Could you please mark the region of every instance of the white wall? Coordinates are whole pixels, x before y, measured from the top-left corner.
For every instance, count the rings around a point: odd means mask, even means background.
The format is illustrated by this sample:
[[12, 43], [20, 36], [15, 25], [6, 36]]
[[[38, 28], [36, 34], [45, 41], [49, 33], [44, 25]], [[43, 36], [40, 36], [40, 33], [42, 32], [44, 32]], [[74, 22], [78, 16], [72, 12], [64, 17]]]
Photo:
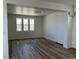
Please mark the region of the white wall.
[[76, 48], [76, 17], [72, 18], [73, 17], [69, 16], [67, 12], [55, 12], [55, 13], [47, 15], [46, 17], [45, 15], [44, 22], [44, 30], [43, 28], [44, 32], [44, 37], [53, 41], [63, 44], [63, 47], [68, 48]]
[[67, 44], [69, 44], [67, 46], [71, 48], [76, 48], [76, 17], [75, 16], [73, 17], [69, 16], [69, 17], [68, 21], [69, 19], [68, 24], [68, 35], [67, 35], [68, 37], [67, 42], [68, 40]]
[[3, 0], [3, 59], [9, 59], [8, 50], [8, 29], [7, 16], [7, 5], [6, 0]]
[[64, 44], [64, 41], [67, 40], [67, 27], [68, 19], [67, 21], [68, 18], [66, 13], [64, 12], [55, 12], [55, 13], [47, 15], [46, 17], [45, 15], [44, 24], [44, 36], [49, 39], [60, 43], [63, 44]]
[[[22, 39], [27, 38], [31, 37], [29, 38], [34, 37], [42, 37], [43, 35], [42, 36], [43, 31], [42, 33], [43, 29], [43, 16], [34, 16], [36, 17], [32, 16], [26, 16], [22, 15], [24, 16], [20, 15], [16, 15], [10, 14], [8, 15], [8, 19], [9, 33], [9, 39]], [[35, 20], [35, 30], [33, 31], [27, 31], [17, 32], [16, 29], [16, 18], [18, 17], [23, 17], [21, 18], [26, 17], [33, 17]]]

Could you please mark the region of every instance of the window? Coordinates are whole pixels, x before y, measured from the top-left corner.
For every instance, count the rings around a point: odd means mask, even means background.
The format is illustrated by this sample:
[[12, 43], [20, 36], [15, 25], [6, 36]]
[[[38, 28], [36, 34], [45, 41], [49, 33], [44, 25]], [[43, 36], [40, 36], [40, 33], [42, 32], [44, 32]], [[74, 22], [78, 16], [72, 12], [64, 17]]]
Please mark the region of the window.
[[34, 31], [34, 19], [30, 19], [30, 31]]
[[22, 31], [22, 19], [20, 18], [16, 18], [16, 28], [17, 26], [16, 30], [18, 31]]
[[23, 29], [24, 31], [28, 31], [28, 18], [23, 18]]
[[[24, 19], [20, 18], [16, 18], [16, 31], [34, 31], [34, 18], [29, 18], [31, 19], [27, 18], [22, 18]], [[22, 26], [23, 26], [23, 27], [22, 28]]]

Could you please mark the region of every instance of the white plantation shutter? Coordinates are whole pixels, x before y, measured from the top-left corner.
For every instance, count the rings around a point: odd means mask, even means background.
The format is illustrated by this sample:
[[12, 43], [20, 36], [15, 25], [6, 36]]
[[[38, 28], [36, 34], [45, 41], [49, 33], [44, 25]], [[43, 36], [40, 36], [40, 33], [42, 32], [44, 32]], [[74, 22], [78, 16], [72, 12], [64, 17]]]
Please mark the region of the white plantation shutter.
[[24, 31], [28, 31], [28, 18], [23, 18], [23, 29]]
[[30, 31], [34, 31], [34, 19], [30, 19]]
[[16, 28], [17, 26], [16, 30], [18, 31], [22, 31], [22, 19], [20, 18], [16, 18]]

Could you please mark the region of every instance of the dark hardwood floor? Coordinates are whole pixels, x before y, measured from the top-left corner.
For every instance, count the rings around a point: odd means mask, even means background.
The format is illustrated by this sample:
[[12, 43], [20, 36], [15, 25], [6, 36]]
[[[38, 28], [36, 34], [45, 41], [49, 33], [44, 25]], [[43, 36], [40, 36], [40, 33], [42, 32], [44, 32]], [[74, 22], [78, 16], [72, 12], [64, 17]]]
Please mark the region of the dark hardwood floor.
[[19, 40], [10, 40], [9, 43], [9, 53], [10, 59], [76, 59], [76, 50], [74, 49], [66, 49], [61, 46], [63, 45], [56, 44], [56, 43], [49, 40], [44, 39], [40, 38], [42, 39], [33, 39]]

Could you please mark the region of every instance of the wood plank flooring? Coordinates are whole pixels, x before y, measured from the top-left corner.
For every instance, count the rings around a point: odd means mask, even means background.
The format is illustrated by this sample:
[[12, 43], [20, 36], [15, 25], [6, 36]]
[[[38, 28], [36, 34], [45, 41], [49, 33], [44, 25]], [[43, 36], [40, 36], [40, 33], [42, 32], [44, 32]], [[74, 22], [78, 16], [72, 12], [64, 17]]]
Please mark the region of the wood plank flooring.
[[57, 44], [54, 42], [44, 39], [27, 39], [25, 40], [13, 40], [9, 41], [9, 52], [10, 58], [8, 59], [76, 59], [76, 53], [75, 49], [66, 49], [61, 46], [62, 45]]

